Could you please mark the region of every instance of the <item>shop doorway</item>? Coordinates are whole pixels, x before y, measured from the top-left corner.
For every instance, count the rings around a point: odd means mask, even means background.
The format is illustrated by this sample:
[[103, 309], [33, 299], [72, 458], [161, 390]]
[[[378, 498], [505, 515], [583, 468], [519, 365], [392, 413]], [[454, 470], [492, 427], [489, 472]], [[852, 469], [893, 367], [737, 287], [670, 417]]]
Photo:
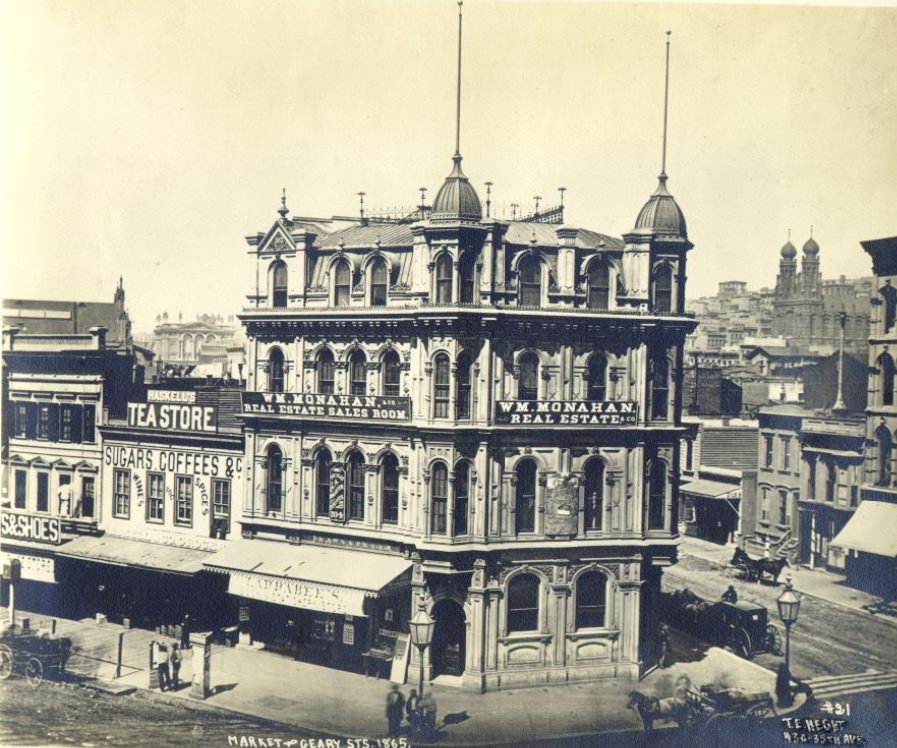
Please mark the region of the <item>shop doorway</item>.
[[461, 676], [465, 670], [466, 650], [466, 620], [462, 606], [453, 600], [445, 599], [436, 603], [433, 609], [432, 614], [436, 622], [432, 643], [432, 667], [434, 676], [442, 675]]

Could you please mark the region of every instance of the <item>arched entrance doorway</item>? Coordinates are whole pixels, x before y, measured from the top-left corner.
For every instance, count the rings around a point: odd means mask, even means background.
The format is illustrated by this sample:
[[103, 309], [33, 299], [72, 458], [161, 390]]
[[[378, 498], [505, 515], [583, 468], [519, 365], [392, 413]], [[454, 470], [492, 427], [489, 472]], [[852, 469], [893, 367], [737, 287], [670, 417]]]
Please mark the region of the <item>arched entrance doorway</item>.
[[462, 606], [453, 600], [445, 599], [436, 603], [433, 608], [432, 615], [436, 621], [432, 643], [432, 670], [434, 676], [443, 674], [455, 676], [459, 676], [463, 674], [465, 668], [466, 652], [466, 631], [465, 616]]

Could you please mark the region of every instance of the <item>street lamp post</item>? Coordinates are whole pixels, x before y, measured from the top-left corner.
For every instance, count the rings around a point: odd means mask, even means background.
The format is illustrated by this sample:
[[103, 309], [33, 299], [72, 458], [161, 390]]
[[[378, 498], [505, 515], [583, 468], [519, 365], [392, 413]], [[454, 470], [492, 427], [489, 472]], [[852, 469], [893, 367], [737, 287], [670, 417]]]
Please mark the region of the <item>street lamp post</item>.
[[784, 666], [787, 678], [786, 683], [788, 685], [787, 702], [791, 703], [790, 686], [791, 675], [790, 670], [790, 628], [796, 622], [798, 618], [801, 601], [793, 589], [790, 575], [786, 579], [786, 585], [784, 590], [777, 600], [777, 604], [779, 616], [786, 628], [786, 640]]
[[423, 597], [420, 596], [418, 606], [418, 610], [409, 622], [411, 642], [418, 649], [420, 665], [419, 672], [419, 697], [423, 697], [424, 669], [424, 653], [431, 643], [436, 621], [427, 613]]

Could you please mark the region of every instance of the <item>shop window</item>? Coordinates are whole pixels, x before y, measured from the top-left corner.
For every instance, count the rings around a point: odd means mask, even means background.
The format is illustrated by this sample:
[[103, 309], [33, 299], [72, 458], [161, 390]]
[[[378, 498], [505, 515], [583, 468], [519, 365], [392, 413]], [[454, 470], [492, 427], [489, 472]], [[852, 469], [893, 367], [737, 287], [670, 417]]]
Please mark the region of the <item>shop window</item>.
[[584, 525], [586, 530], [601, 530], [603, 517], [604, 469], [604, 462], [598, 458], [592, 458], [586, 464], [583, 479], [584, 503]]
[[881, 486], [886, 486], [890, 485], [891, 471], [892, 438], [890, 432], [883, 424], [875, 432], [875, 436], [877, 444], [877, 470], [878, 476], [877, 483]]
[[466, 304], [472, 304], [475, 300], [475, 286], [476, 266], [474, 254], [471, 250], [461, 260], [459, 271], [460, 275], [460, 302]]
[[882, 405], [894, 405], [895, 372], [895, 366], [894, 361], [890, 355], [886, 353], [879, 358], [879, 364], [881, 380]]
[[648, 509], [648, 530], [664, 529], [666, 494], [666, 466], [661, 460], [655, 459], [650, 471], [649, 482]]
[[653, 308], [655, 312], [661, 314], [672, 312], [672, 269], [668, 264], [663, 264], [655, 270], [654, 285], [654, 291]]
[[764, 435], [764, 467], [771, 470], [773, 467], [774, 445], [774, 440], [772, 435]]
[[387, 301], [388, 285], [388, 276], [387, 267], [385, 261], [382, 257], [377, 257], [371, 263], [368, 270], [371, 278], [371, 306], [377, 306], [386, 305]]
[[472, 373], [472, 368], [473, 364], [470, 355], [466, 352], [462, 352], [457, 361], [456, 368], [456, 396], [455, 403], [457, 420], [467, 420], [471, 418]]
[[49, 474], [44, 472], [39, 472], [36, 474], [37, 482], [37, 501], [36, 510], [39, 512], [49, 512]]
[[126, 469], [115, 469], [113, 476], [113, 513], [115, 517], [127, 519], [130, 513], [130, 485], [131, 481], [130, 470]]
[[95, 511], [95, 477], [82, 477], [82, 487], [80, 511], [76, 511], [76, 516], [79, 515], [86, 518], [93, 518]]
[[334, 305], [338, 307], [346, 307], [350, 305], [351, 285], [351, 269], [349, 263], [345, 260], [340, 260], [335, 264], [333, 272], [334, 276]]
[[783, 525], [788, 525], [788, 493], [784, 490], [779, 490], [779, 509], [778, 524]]
[[364, 473], [364, 463], [363, 458], [359, 452], [353, 452], [348, 459], [347, 464], [347, 480], [349, 497], [349, 519], [358, 520], [364, 520], [364, 500], [365, 496]]
[[27, 471], [23, 470], [15, 470], [15, 486], [14, 509], [27, 509]]
[[383, 394], [386, 396], [399, 396], [401, 384], [401, 366], [399, 356], [396, 351], [390, 350], [385, 353], [382, 359], [383, 383]]
[[575, 629], [598, 628], [605, 626], [607, 584], [607, 577], [599, 571], [589, 571], [580, 575], [576, 583], [575, 620]]
[[175, 524], [188, 526], [192, 526], [193, 508], [193, 478], [189, 476], [176, 476], [175, 481]]
[[164, 475], [160, 473], [147, 473], [147, 521], [152, 522], [164, 522]]
[[507, 629], [509, 633], [538, 630], [538, 624], [540, 581], [535, 575], [527, 573], [518, 573], [512, 577], [508, 584], [507, 609]]
[[831, 502], [835, 500], [836, 482], [836, 467], [831, 463], [827, 463], [826, 469], [825, 500]]
[[332, 462], [330, 452], [325, 449], [320, 449], [317, 454], [315, 460], [316, 509], [317, 516], [329, 516], [330, 510], [330, 479]]
[[657, 420], [664, 420], [668, 419], [669, 403], [669, 362], [665, 355], [661, 354], [653, 358], [651, 362], [651, 418]]
[[328, 349], [321, 350], [317, 357], [317, 391], [321, 394], [334, 394], [335, 369], [333, 353]]
[[349, 365], [350, 375], [350, 394], [362, 396], [366, 394], [366, 366], [367, 362], [364, 352], [357, 350], [351, 354]]
[[587, 400], [594, 402], [606, 400], [606, 387], [607, 361], [604, 355], [600, 353], [595, 353], [590, 358], [588, 362], [587, 375]]
[[50, 406], [48, 405], [39, 405], [38, 417], [37, 438], [40, 439], [45, 440], [49, 438]]
[[432, 467], [431, 486], [431, 533], [443, 535], [447, 532], [448, 480], [448, 471], [446, 465], [442, 463], [437, 463]]
[[271, 445], [268, 449], [267, 453], [266, 500], [266, 512], [281, 512], [283, 501], [283, 455], [280, 448], [276, 445]]
[[449, 418], [450, 387], [450, 361], [448, 355], [444, 353], [440, 353], [435, 357], [434, 364], [434, 418]]
[[535, 515], [537, 472], [536, 464], [532, 460], [524, 459], [518, 463], [515, 469], [516, 484], [515, 489], [515, 530], [517, 534], [535, 531]]
[[394, 455], [386, 454], [381, 463], [381, 495], [382, 501], [383, 523], [388, 524], [397, 524], [399, 513], [399, 477], [398, 460]]
[[519, 370], [518, 399], [522, 401], [534, 401], [538, 399], [538, 385], [539, 363], [538, 356], [534, 353], [526, 353], [519, 358]]
[[211, 536], [220, 539], [225, 539], [230, 531], [231, 499], [231, 481], [226, 479], [212, 479], [212, 515]]
[[605, 310], [609, 309], [610, 299], [610, 269], [606, 262], [599, 260], [594, 263], [588, 277], [588, 288], [587, 305], [590, 309]]
[[284, 353], [278, 348], [273, 348], [269, 354], [268, 365], [268, 391], [274, 393], [283, 393], [285, 382], [284, 369]]
[[468, 520], [471, 486], [469, 462], [461, 461], [455, 466], [454, 485], [453, 514], [453, 536], [462, 536], [468, 534]]
[[535, 257], [524, 257], [518, 265], [519, 291], [519, 303], [522, 306], [537, 307], [541, 306], [541, 264]]
[[278, 261], [273, 264], [271, 272], [272, 280], [272, 306], [275, 308], [286, 308], [288, 299], [288, 273], [286, 264], [282, 261]]
[[64, 405], [61, 406], [60, 431], [60, 440], [66, 442], [73, 442], [73, 415], [71, 406]]
[[453, 271], [451, 255], [444, 253], [437, 259], [436, 266], [436, 304], [450, 304], [452, 301], [452, 275]]
[[96, 407], [93, 405], [84, 405], [82, 414], [83, 418], [83, 441], [87, 443], [94, 443], [96, 440]]

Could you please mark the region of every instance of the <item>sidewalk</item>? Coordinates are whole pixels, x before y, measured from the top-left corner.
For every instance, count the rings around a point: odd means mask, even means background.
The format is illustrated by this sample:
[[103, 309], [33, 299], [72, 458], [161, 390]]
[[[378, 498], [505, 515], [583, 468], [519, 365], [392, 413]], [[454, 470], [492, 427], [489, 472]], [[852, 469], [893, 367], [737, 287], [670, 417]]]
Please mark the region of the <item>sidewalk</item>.
[[[864, 606], [874, 604], [879, 598], [846, 585], [843, 576], [829, 572], [823, 569], [811, 569], [804, 567], [785, 566], [779, 581], [783, 583], [786, 576], [790, 576], [795, 589], [801, 592], [827, 601], [839, 605], [857, 610], [867, 612]], [[692, 556], [724, 567], [729, 565], [734, 549], [732, 545], [723, 546], [697, 538], [682, 536], [679, 548], [682, 554]], [[897, 619], [887, 616], [880, 617], [897, 624]]]
[[[454, 745], [522, 744], [550, 738], [642, 729], [637, 713], [626, 707], [630, 690], [669, 696], [678, 675], [687, 674], [696, 688], [705, 682], [752, 691], [773, 689], [774, 674], [720, 649], [711, 649], [698, 661], [677, 663], [670, 669], [654, 671], [640, 682], [615, 681], [561, 685], [476, 694], [446, 687], [426, 685], [436, 698], [442, 742]], [[266, 651], [243, 647], [231, 648], [214, 645], [211, 663], [212, 695], [203, 704], [334, 736], [377, 738], [386, 734], [385, 699], [390, 682], [301, 662]], [[116, 625], [58, 619], [57, 634], [71, 637], [78, 652], [72, 661], [72, 670], [122, 686], [128, 685], [143, 689], [148, 688], [148, 651], [151, 641], [161, 636], [139, 629], [125, 630]], [[119, 634], [123, 632], [123, 674], [116, 679], [114, 656]], [[192, 669], [192, 650], [185, 651], [180, 679], [189, 685]], [[167, 696], [192, 701], [188, 685]], [[39, 624], [42, 617], [31, 615], [33, 627]], [[405, 694], [417, 684], [410, 683], [402, 688]]]

